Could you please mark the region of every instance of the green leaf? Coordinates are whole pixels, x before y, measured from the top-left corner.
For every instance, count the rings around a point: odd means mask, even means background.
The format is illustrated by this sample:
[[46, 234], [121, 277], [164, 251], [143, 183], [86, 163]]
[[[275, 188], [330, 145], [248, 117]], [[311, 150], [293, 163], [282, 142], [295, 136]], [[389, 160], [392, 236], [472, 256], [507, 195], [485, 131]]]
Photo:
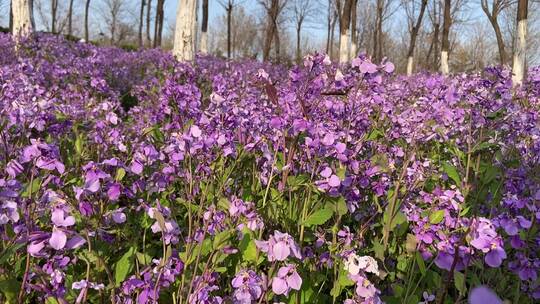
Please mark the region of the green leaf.
[[246, 233], [239, 247], [241, 251], [242, 255], [242, 257], [244, 261], [257, 262], [257, 250], [255, 242], [252, 240], [250, 235]]
[[45, 303], [48, 304], [59, 304], [58, 300], [56, 298], [52, 297], [49, 297], [47, 298]]
[[304, 222], [304, 225], [309, 227], [310, 226], [322, 225], [323, 224], [331, 218], [333, 214], [333, 210], [329, 208], [324, 208], [319, 210], [318, 210], [310, 215]]
[[7, 300], [7, 303], [16, 303], [18, 294], [20, 289], [20, 284], [21, 283], [14, 279], [3, 279], [5, 280], [0, 280], [0, 293], [2, 293]]
[[444, 218], [444, 210], [439, 210], [429, 215], [429, 219], [431, 224], [439, 224]]
[[416, 262], [420, 271], [423, 277], [426, 273], [426, 268], [424, 260], [419, 252], [416, 252], [415, 256], [416, 260]]
[[369, 134], [366, 140], [368, 141], [375, 140], [381, 137], [384, 137], [384, 134], [378, 129], [373, 129]]
[[24, 198], [28, 198], [33, 194], [37, 192], [40, 188], [41, 183], [41, 179], [39, 178], [34, 178], [34, 179], [31, 184], [30, 182], [26, 185], [25, 189], [21, 195]]
[[458, 172], [456, 168], [452, 165], [446, 162], [443, 162], [442, 165], [444, 171], [448, 176], [450, 178], [457, 184], [455, 185], [461, 186], [461, 180]]
[[126, 174], [126, 173], [125, 169], [121, 168], [118, 168], [116, 172], [115, 180], [118, 182], [122, 180]]
[[78, 134], [76, 139], [75, 142], [75, 150], [77, 155], [82, 155], [84, 147], [84, 144], [83, 139], [81, 134]]
[[336, 203], [337, 214], [341, 216], [342, 216], [348, 213], [348, 211], [349, 211], [345, 200], [343, 197], [339, 197], [339, 198]]
[[466, 290], [465, 278], [464, 274], [458, 271], [454, 271], [454, 281], [456, 289], [459, 291], [460, 295], [464, 296], [466, 294], [467, 288]]
[[133, 257], [135, 253], [135, 249], [134, 247], [130, 247], [127, 252], [123, 253], [125, 254], [116, 262], [115, 267], [115, 281], [118, 287], [120, 283], [124, 281], [128, 274], [132, 271], [134, 264]]
[[231, 238], [232, 234], [230, 230], [226, 230], [219, 233], [214, 237], [213, 244], [213, 249], [216, 250], [220, 249], [221, 248], [226, 245], [229, 239]]
[[137, 252], [136, 255], [138, 262], [142, 265], [149, 265], [152, 259], [153, 258], [149, 255], [145, 253], [146, 254], [140, 253], [142, 252]]

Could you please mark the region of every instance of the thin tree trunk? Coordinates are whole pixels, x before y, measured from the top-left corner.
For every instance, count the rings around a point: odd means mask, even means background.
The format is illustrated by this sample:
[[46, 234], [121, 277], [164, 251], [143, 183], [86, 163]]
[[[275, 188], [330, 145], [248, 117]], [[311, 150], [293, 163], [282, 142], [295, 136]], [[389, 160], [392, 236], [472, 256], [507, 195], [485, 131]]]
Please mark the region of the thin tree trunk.
[[150, 34], [151, 28], [151, 6], [152, 0], [148, 0], [147, 6], [146, 19], [146, 43], [149, 48], [152, 44], [151, 33]]
[[203, 0], [202, 7], [202, 15], [201, 36], [201, 42], [200, 49], [202, 54], [206, 54], [208, 53], [208, 49], [207, 42], [208, 38], [207, 34], [208, 28], [208, 0]]
[[[157, 0], [156, 13], [155, 23], [154, 34], [154, 42], [153, 46], [156, 47], [161, 46], [162, 35], [163, 25], [163, 14], [164, 0]], [[179, 0], [182, 1], [184, 0]]]
[[144, 14], [145, 0], [141, 0], [140, 13], [139, 19], [138, 38], [138, 47], [141, 48], [143, 47], [143, 30], [144, 18]]
[[276, 20], [273, 25], [274, 27], [274, 34], [275, 52], [276, 62], [278, 62], [279, 63], [281, 59], [280, 52], [280, 41], [279, 30], [277, 26], [277, 20]]
[[23, 36], [28, 34], [32, 32], [33, 28], [33, 21], [31, 4], [30, 0], [12, 0], [13, 26], [13, 34], [18, 36], [19, 35]]
[[495, 33], [498, 47], [500, 63], [502, 65], [506, 64], [507, 60], [507, 55], [506, 53], [504, 40], [502, 34], [500, 27], [498, 23], [498, 20], [494, 19], [491, 23]]
[[345, 0], [344, 6], [342, 10], [342, 14], [340, 20], [340, 38], [339, 61], [341, 63], [345, 63], [348, 61], [349, 41], [350, 22], [351, 16], [352, 0]]
[[334, 17], [332, 21], [330, 35], [330, 46], [329, 55], [333, 60], [334, 58], [334, 44], [335, 26], [338, 19], [338, 15], [337, 11], [334, 11]]
[[10, 1], [10, 5], [9, 18], [9, 30], [12, 34], [13, 32], [13, 1]]
[[517, 40], [516, 47], [513, 58], [513, 75], [512, 79], [514, 87], [515, 86], [521, 85], [526, 75], [525, 60], [526, 62], [527, 32], [528, 0], [518, 0], [517, 25]]
[[351, 60], [357, 56], [358, 39], [357, 30], [357, 0], [353, 0], [352, 2], [353, 2], [351, 9], [351, 46], [350, 50], [349, 59]]
[[301, 34], [302, 20], [301, 20], [297, 22], [296, 29], [296, 61], [298, 65], [301, 63], [301, 45], [300, 47], [301, 39]]
[[72, 31], [72, 22], [73, 8], [73, 4], [74, 0], [70, 0], [68, 10], [68, 35], [71, 36], [72, 36], [73, 32]]
[[228, 3], [227, 12], [227, 58], [230, 59], [231, 59], [231, 29], [232, 11], [233, 7], [231, 2]]
[[[279, 0], [272, 0], [270, 8], [267, 8], [268, 20], [265, 41], [263, 49], [263, 60], [266, 61], [269, 59], [272, 42], [273, 38], [277, 38], [279, 40], [279, 33], [275, 33], [277, 30], [277, 18], [279, 11]], [[276, 46], [276, 53], [279, 53], [279, 46]], [[279, 41], [275, 42], [279, 44]]]
[[160, 4], [158, 10], [159, 8], [159, 19], [158, 38], [158, 45], [161, 46], [162, 44], [163, 29], [164, 19], [164, 4], [165, 0], [159, 0], [158, 3]]
[[441, 58], [441, 62], [440, 71], [444, 76], [449, 74], [448, 51], [449, 53], [449, 34], [451, 23], [451, 16], [450, 12], [451, 4], [451, 0], [445, 0], [444, 5], [443, 29], [442, 37]]
[[51, 0], [51, 31], [53, 34], [56, 33], [56, 21], [58, 4], [57, 0]]
[[176, 24], [174, 40], [173, 55], [175, 55], [178, 60], [183, 61], [191, 61], [195, 59], [195, 29], [197, 6], [197, 0], [180, 0], [178, 6], [176, 20]]
[[376, 21], [374, 33], [374, 42], [373, 46], [374, 60], [376, 62], [380, 62], [382, 59], [382, 39], [383, 39], [382, 35], [383, 1], [384, 0], [377, 0], [376, 5]]
[[85, 31], [85, 41], [88, 42], [89, 40], [89, 30], [88, 23], [89, 11], [90, 1], [92, 0], [86, 0], [85, 11], [84, 23]]
[[329, 54], [330, 48], [330, 40], [331, 34], [330, 34], [332, 19], [332, 13], [331, 6], [332, 0], [328, 0], [328, 13], [327, 26], [327, 30], [326, 49], [326, 54]]
[[425, 11], [425, 10], [427, 6], [427, 0], [422, 0], [421, 5], [420, 11], [416, 22], [412, 29], [410, 38], [410, 42], [408, 52], [407, 75], [411, 75], [413, 71], [414, 51], [417, 37]]

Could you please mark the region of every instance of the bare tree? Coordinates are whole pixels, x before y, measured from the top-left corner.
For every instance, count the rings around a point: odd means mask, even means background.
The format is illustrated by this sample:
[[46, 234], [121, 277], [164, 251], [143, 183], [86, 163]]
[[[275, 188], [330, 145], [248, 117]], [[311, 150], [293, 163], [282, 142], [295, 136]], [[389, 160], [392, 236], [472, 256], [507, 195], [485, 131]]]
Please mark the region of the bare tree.
[[448, 56], [450, 44], [449, 37], [450, 28], [452, 20], [451, 19], [451, 12], [450, 14], [451, 6], [451, 0], [445, 0], [444, 3], [443, 31], [442, 36], [441, 59], [441, 63], [440, 70], [443, 75], [449, 74], [449, 69]]
[[161, 46], [162, 36], [163, 31], [164, 13], [164, 4], [165, 0], [157, 0], [156, 13], [155, 21], [154, 34], [154, 41], [153, 45], [154, 47]]
[[145, 0], [141, 0], [140, 12], [139, 19], [138, 39], [138, 44], [139, 48], [142, 48], [143, 46], [143, 32], [144, 16]]
[[58, 10], [58, 0], [51, 0], [51, 31], [52, 33], [56, 33], [57, 12]]
[[92, 0], [86, 0], [85, 10], [84, 23], [84, 28], [85, 32], [84, 37], [85, 41], [89, 41], [89, 32], [88, 21], [89, 13], [90, 1]]
[[275, 40], [276, 60], [279, 61], [280, 59], [280, 53], [278, 19], [285, 6], [287, 2], [283, 0], [259, 0], [259, 2], [265, 9], [267, 16], [267, 25], [265, 33], [265, 38], [263, 48], [263, 60], [269, 60], [270, 52], [272, 45], [272, 41]]
[[209, 5], [208, 0], [203, 0], [202, 9], [202, 18], [201, 31], [201, 35], [200, 50], [202, 54], [207, 54], [208, 52], [208, 13]]
[[351, 46], [350, 50], [349, 59], [351, 59], [357, 56], [358, 41], [357, 20], [357, 12], [358, 0], [354, 0], [352, 1], [351, 14]]
[[181, 61], [192, 61], [195, 57], [195, 38], [197, 6], [197, 0], [179, 0], [177, 11], [175, 32], [174, 41], [173, 54]]
[[517, 23], [516, 25], [517, 39], [513, 59], [513, 75], [512, 80], [514, 86], [520, 85], [525, 77], [526, 72], [525, 63], [526, 59], [527, 37], [527, 26], [528, 4], [528, 0], [518, 0], [517, 15]]
[[148, 4], [147, 2], [146, 21], [146, 42], [148, 47], [150, 47], [152, 44], [151, 33], [150, 35], [151, 27], [151, 16], [152, 0], [147, 0]]
[[26, 35], [32, 31], [34, 27], [33, 12], [31, 0], [12, 0], [13, 26], [13, 35]]
[[423, 18], [428, 2], [427, 0], [421, 0], [419, 12], [416, 18], [416, 23], [412, 24], [417, 6], [415, 0], [410, 1], [411, 7], [408, 6], [408, 3], [404, 3], [409, 22], [410, 32], [410, 38], [408, 51], [407, 56], [407, 75], [411, 75], [413, 71], [414, 52], [417, 38]]
[[301, 38], [302, 26], [307, 22], [311, 22], [311, 20], [318, 11], [317, 3], [313, 0], [293, 0], [289, 10], [291, 10], [296, 32], [296, 60], [298, 64], [300, 64], [302, 51], [301, 50]]
[[74, 0], [69, 0], [68, 15], [68, 35], [70, 35], [70, 37], [73, 33], [72, 23], [73, 9], [73, 4]]
[[124, 0], [104, 0], [103, 2], [104, 6], [102, 10], [102, 15], [105, 22], [110, 35], [110, 43], [113, 44], [117, 41], [116, 38], [117, 31], [119, 27], [120, 20], [124, 12], [124, 8], [125, 4]]
[[505, 48], [505, 45], [501, 29], [498, 21], [498, 17], [502, 10], [503, 10], [510, 6], [511, 2], [510, 0], [492, 0], [491, 7], [489, 7], [488, 0], [481, 0], [481, 5], [482, 9], [486, 15], [495, 33], [498, 48], [500, 64], [502, 65], [506, 64], [507, 60], [507, 56]]
[[227, 58], [231, 60], [231, 27], [233, 10], [236, 4], [234, 0], [227, 0], [226, 2], [223, 0], [218, 0], [218, 1], [222, 7], [226, 10], [227, 16]]
[[336, 3], [332, 0], [328, 0], [328, 16], [327, 33], [326, 48], [326, 52], [332, 59], [333, 57], [334, 34], [336, 23], [340, 16], [339, 9], [340, 0], [336, 0]]
[[373, 32], [373, 57], [375, 62], [378, 62], [382, 60], [384, 55], [383, 52], [383, 47], [385, 40], [385, 34], [383, 30], [383, 25], [385, 21], [395, 13], [396, 9], [393, 5], [395, 1], [391, 0], [376, 0], [375, 13], [375, 29]]
[[340, 38], [339, 61], [340, 63], [344, 63], [348, 61], [349, 39], [350, 24], [351, 14], [351, 10], [353, 2], [352, 0], [345, 0], [343, 8], [341, 13], [340, 20]]

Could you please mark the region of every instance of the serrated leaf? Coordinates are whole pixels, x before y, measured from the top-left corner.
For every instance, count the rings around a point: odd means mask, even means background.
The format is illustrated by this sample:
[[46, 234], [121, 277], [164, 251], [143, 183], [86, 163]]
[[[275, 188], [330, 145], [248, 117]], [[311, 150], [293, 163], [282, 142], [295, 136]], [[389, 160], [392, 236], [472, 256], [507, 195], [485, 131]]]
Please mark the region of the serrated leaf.
[[439, 224], [444, 218], [445, 213], [444, 210], [439, 210], [435, 212], [430, 214], [429, 217], [430, 223], [436, 225], [434, 224]]
[[322, 225], [323, 224], [331, 218], [333, 214], [333, 210], [329, 208], [324, 208], [319, 210], [318, 210], [313, 213], [304, 221], [304, 225], [309, 227], [310, 226]]
[[130, 247], [127, 252], [124, 253], [120, 259], [116, 262], [115, 267], [115, 281], [117, 286], [119, 286], [121, 282], [123, 282], [129, 273], [132, 271], [134, 262], [133, 257], [135, 253], [135, 249], [134, 247]]
[[443, 162], [442, 165], [444, 171], [448, 176], [450, 178], [455, 182], [457, 186], [461, 186], [461, 179], [457, 170], [454, 166], [446, 162]]

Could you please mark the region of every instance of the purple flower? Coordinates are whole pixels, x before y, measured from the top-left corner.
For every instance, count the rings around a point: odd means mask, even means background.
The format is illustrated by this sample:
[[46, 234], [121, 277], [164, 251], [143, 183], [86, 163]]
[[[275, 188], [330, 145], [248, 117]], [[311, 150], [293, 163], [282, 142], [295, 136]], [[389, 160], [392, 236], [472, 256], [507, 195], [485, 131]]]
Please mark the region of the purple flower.
[[281, 267], [278, 271], [277, 276], [273, 278], [272, 283], [272, 291], [277, 295], [283, 295], [287, 296], [291, 289], [300, 290], [302, 282], [302, 278], [298, 274], [296, 271], [296, 266], [289, 264], [285, 265], [287, 266]]
[[296, 258], [301, 259], [300, 249], [294, 240], [290, 235], [286, 233], [282, 233], [276, 230], [273, 236], [272, 235], [268, 241], [255, 241], [257, 247], [263, 252], [268, 253], [268, 260], [271, 262], [275, 260], [279, 261], [283, 261], [287, 259], [292, 253]]
[[474, 288], [473, 288], [469, 295], [469, 303], [472, 304], [487, 304], [485, 303], [494, 304], [502, 304], [503, 302], [492, 290], [487, 287], [483, 286], [479, 286]]
[[242, 270], [232, 279], [232, 287], [235, 289], [233, 293], [233, 303], [238, 304], [249, 304], [254, 302], [261, 297], [263, 291], [264, 283], [261, 277], [256, 274], [253, 270]]

